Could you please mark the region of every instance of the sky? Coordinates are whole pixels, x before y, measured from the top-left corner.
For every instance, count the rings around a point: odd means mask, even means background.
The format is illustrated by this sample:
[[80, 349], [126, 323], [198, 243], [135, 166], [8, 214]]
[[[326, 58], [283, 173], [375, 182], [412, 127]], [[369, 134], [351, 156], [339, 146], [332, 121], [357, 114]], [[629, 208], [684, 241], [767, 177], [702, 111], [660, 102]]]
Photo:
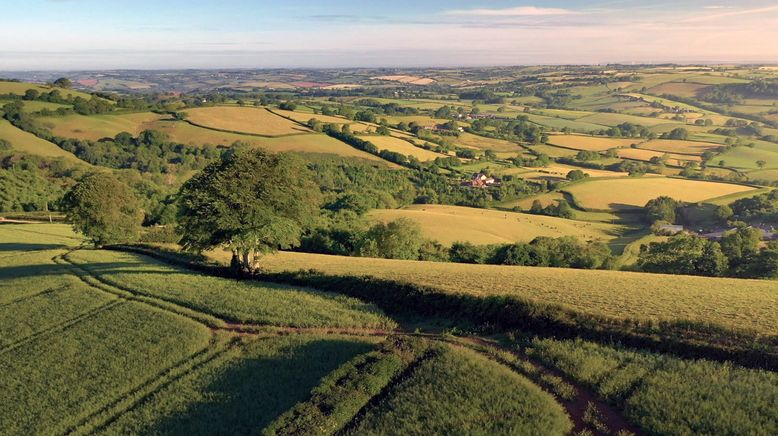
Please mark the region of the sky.
[[689, 1], [577, 0], [544, 1], [476, 0], [347, 0], [339, 1], [317, 0], [275, 1], [247, 0], [0, 0], [0, 71], [123, 69], [236, 68], [424, 67], [553, 64], [652, 63], [778, 63], [778, 1], [693, 0]]

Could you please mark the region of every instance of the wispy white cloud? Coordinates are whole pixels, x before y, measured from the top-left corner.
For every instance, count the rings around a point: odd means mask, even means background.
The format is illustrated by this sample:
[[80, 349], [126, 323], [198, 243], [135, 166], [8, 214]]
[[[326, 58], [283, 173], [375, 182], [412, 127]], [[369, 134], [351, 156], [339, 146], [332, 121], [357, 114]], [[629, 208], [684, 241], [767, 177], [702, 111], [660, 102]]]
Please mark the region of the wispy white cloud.
[[[742, 16], [751, 16], [759, 14], [765, 14], [774, 12], [778, 12], [778, 5], [746, 9], [731, 10], [726, 12], [719, 12], [690, 17], [686, 19], [682, 20], [682, 22], [689, 23], [713, 21], [723, 18]], [[717, 11], [720, 10], [733, 9], [730, 7], [725, 7], [706, 7], [706, 9]]]
[[451, 15], [460, 16], [464, 15], [471, 16], [515, 17], [526, 16], [550, 16], [567, 15], [576, 14], [574, 10], [559, 8], [549, 8], [530, 6], [517, 7], [497, 9], [479, 8], [481, 9], [465, 9], [449, 10], [444, 12], [445, 15]]

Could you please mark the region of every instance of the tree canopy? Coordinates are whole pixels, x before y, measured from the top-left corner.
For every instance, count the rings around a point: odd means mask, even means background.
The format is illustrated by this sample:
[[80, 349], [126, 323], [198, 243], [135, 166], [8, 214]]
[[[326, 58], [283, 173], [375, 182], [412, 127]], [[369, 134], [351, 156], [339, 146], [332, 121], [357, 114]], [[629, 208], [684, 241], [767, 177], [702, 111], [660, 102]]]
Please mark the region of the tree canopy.
[[67, 212], [68, 220], [72, 222], [75, 230], [87, 236], [96, 246], [133, 241], [138, 237], [143, 214], [139, 206], [138, 199], [129, 187], [109, 173], [94, 173], [86, 176], [76, 184], [63, 200]]
[[221, 247], [229, 249], [232, 253], [232, 265], [246, 273], [255, 273], [259, 256], [280, 249], [287, 249], [299, 245], [302, 232], [314, 223], [319, 213], [320, 191], [312, 181], [310, 172], [301, 161], [289, 154], [271, 154], [259, 149], [244, 149], [224, 154], [220, 161], [211, 164], [183, 185], [179, 194], [179, 223], [182, 236], [181, 244], [185, 249], [199, 251]]

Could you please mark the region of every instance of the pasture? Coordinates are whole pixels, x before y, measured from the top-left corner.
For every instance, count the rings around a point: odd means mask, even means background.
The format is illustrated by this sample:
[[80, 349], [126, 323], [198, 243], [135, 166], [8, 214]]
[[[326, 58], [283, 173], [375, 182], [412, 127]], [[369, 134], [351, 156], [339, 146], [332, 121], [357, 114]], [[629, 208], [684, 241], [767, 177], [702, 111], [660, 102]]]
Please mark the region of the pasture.
[[17, 128], [5, 119], [0, 119], [0, 138], [9, 142], [14, 150], [18, 152], [49, 158], [61, 158], [71, 162], [76, 162], [88, 165], [86, 162], [82, 161], [71, 153], [62, 149], [55, 144], [39, 138], [34, 135]]
[[642, 143], [638, 146], [643, 149], [658, 151], [669, 153], [684, 153], [700, 155], [707, 151], [714, 151], [721, 145], [715, 143], [707, 142], [687, 141], [660, 139], [657, 139]]
[[187, 120], [199, 126], [233, 132], [265, 136], [278, 136], [305, 133], [309, 134], [310, 130], [280, 116], [276, 115], [264, 108], [227, 106], [208, 107], [187, 109]]
[[425, 237], [433, 239], [447, 246], [455, 242], [470, 242], [476, 244], [489, 244], [523, 242], [529, 242], [539, 236], [557, 237], [566, 236], [574, 236], [587, 240], [598, 240], [606, 242], [619, 236], [625, 230], [621, 227], [609, 224], [582, 222], [554, 217], [456, 206], [434, 205], [415, 205], [400, 209], [385, 209], [372, 211], [369, 216], [371, 220], [386, 222], [401, 218], [411, 219], [419, 224]]
[[578, 184], [565, 188], [575, 199], [576, 203], [583, 208], [598, 210], [613, 210], [643, 207], [649, 200], [662, 196], [669, 196], [677, 200], [689, 202], [698, 202], [738, 193], [753, 191], [753, 187], [732, 184], [663, 177], [631, 177], [615, 179], [597, 179]]
[[38, 121], [40, 125], [49, 129], [54, 135], [67, 138], [83, 139], [96, 141], [108, 137], [112, 138], [121, 132], [127, 132], [135, 136], [145, 129], [153, 129], [155, 125], [164, 116], [149, 112], [141, 112], [137, 113], [125, 113], [92, 115], [88, 116], [73, 114], [60, 117], [41, 117]]

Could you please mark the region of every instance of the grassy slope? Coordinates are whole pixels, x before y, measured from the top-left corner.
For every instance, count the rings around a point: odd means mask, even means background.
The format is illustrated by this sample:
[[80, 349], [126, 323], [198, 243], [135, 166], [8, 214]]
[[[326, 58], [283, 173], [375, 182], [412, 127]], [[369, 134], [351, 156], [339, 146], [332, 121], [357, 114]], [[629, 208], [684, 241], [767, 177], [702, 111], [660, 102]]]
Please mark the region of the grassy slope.
[[539, 236], [574, 236], [589, 240], [601, 240], [606, 241], [617, 237], [624, 230], [619, 226], [575, 221], [561, 218], [456, 206], [432, 205], [416, 205], [401, 209], [374, 210], [370, 215], [371, 219], [385, 222], [400, 218], [408, 218], [419, 223], [425, 236], [447, 245], [457, 241], [464, 241], [480, 244], [527, 242]]
[[263, 108], [247, 107], [217, 106], [187, 109], [188, 119], [198, 125], [223, 130], [262, 135], [277, 136], [300, 133], [307, 133], [311, 131], [296, 123], [274, 114]]
[[71, 153], [64, 150], [52, 143], [39, 138], [31, 134], [21, 130], [11, 124], [8, 121], [0, 119], [0, 138], [9, 142], [14, 150], [24, 153], [34, 155], [50, 158], [62, 158], [72, 162], [76, 162], [86, 164]]
[[690, 320], [715, 323], [742, 329], [752, 329], [769, 334], [778, 334], [778, 317], [773, 309], [778, 303], [778, 295], [775, 291], [775, 281], [715, 278], [609, 271], [460, 264], [361, 258], [282, 252], [264, 259], [261, 265], [272, 271], [292, 271], [314, 269], [330, 274], [367, 275], [388, 279], [405, 281], [454, 293], [463, 292], [474, 295], [513, 295], [554, 304], [560, 304], [583, 312], [608, 316], [617, 319]]

